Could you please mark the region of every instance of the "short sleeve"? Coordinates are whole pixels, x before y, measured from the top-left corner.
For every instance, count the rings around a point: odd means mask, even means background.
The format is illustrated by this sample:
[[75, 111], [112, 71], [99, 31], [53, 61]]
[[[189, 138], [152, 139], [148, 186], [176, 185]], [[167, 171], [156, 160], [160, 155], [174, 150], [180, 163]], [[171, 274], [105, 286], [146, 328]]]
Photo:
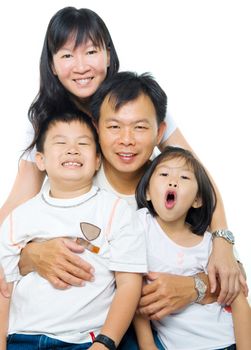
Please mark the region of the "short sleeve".
[[110, 246], [110, 253], [109, 268], [114, 271], [127, 272], [143, 273], [147, 272], [146, 246], [144, 230], [140, 223], [135, 213], [124, 200], [120, 200], [115, 212], [112, 222], [111, 229], [108, 238]]
[[169, 112], [167, 112], [165, 119], [165, 120], [167, 127], [163, 136], [161, 143], [165, 142], [175, 130], [177, 127], [177, 126], [174, 120]]
[[[24, 150], [30, 145], [33, 140], [34, 135], [34, 131], [32, 125], [27, 123], [27, 125], [25, 133], [22, 144], [22, 150]], [[22, 159], [27, 161], [34, 162], [35, 162], [35, 158], [36, 150], [34, 147], [31, 151], [27, 152], [26, 152], [22, 155]]]

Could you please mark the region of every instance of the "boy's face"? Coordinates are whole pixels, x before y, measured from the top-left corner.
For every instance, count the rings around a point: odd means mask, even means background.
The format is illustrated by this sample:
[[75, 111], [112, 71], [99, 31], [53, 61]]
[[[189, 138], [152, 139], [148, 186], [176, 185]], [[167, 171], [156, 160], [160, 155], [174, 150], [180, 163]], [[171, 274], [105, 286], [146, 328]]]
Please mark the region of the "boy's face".
[[62, 189], [72, 187], [80, 190], [86, 188], [86, 192], [91, 187], [94, 174], [99, 167], [100, 161], [99, 157], [96, 152], [96, 147], [94, 138], [92, 132], [86, 124], [76, 120], [68, 123], [59, 121], [49, 127], [45, 139], [43, 153], [37, 152], [36, 157], [36, 162], [39, 169], [47, 172], [52, 190], [53, 186], [57, 188], [63, 185]]
[[118, 172], [122, 174], [137, 173], [143, 168], [148, 161], [152, 153], [154, 148], [161, 140], [165, 127], [165, 123], [162, 123], [158, 128], [156, 112], [153, 104], [151, 100], [148, 96], [142, 94], [138, 98], [123, 105], [119, 110], [115, 111], [111, 102], [106, 98], [102, 104], [100, 112], [100, 117], [98, 125], [99, 133], [99, 139], [104, 159], [106, 170]]

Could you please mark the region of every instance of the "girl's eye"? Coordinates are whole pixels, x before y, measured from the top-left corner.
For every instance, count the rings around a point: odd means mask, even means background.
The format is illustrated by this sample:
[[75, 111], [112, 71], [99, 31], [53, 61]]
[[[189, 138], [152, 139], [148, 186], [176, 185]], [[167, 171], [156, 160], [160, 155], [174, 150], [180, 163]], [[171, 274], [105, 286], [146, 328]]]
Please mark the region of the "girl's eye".
[[62, 145], [66, 143], [62, 141], [58, 141], [58, 142], [55, 143], [57, 144], [59, 144]]
[[163, 176], [167, 177], [168, 175], [168, 173], [163, 172], [158, 175]]
[[96, 51], [98, 50], [92, 49], [94, 50], [90, 50], [86, 53], [89, 55], [92, 55], [98, 52]]
[[187, 180], [189, 180], [189, 177], [184, 175], [182, 175], [181, 178]]
[[88, 145], [88, 143], [82, 142], [80, 142], [79, 145]]

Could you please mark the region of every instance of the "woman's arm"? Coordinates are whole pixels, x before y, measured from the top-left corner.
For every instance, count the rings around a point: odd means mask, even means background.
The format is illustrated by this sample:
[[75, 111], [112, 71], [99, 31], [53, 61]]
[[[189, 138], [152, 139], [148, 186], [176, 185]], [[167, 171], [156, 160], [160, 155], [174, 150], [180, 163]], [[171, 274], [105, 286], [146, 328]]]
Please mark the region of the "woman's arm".
[[17, 175], [10, 193], [7, 199], [3, 205], [0, 210], [0, 225], [11, 211], [19, 205], [36, 195], [40, 191], [43, 181], [45, 177], [45, 173], [41, 172], [37, 167], [35, 163], [21, 159], [20, 161]]
[[[230, 304], [238, 294], [240, 290], [240, 283], [244, 291], [247, 291], [247, 286], [244, 278], [241, 273], [240, 269], [233, 253], [233, 246], [221, 238], [214, 239], [212, 255], [209, 260], [208, 269], [208, 273], [211, 291], [212, 293], [216, 290], [217, 284], [217, 276], [219, 276], [221, 290], [217, 301], [221, 304]], [[211, 230], [212, 232], [218, 229], [223, 229], [227, 228], [227, 221], [222, 198], [216, 185], [208, 171], [207, 172], [213, 184], [217, 198], [217, 205], [215, 209], [211, 225]], [[169, 138], [160, 145], [160, 150], [167, 145], [178, 145], [193, 152], [195, 154], [191, 147], [178, 128], [169, 136]]]
[[251, 308], [246, 298], [242, 292], [240, 292], [240, 293], [234, 301], [231, 306], [232, 307], [232, 311], [236, 344], [238, 350], [250, 350], [251, 348]]

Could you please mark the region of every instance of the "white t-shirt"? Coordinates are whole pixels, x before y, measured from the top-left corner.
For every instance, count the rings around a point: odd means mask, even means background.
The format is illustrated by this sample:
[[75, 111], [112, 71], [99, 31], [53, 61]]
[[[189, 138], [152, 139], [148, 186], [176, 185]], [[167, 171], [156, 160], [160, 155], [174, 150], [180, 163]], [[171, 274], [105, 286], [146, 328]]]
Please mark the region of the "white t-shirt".
[[[174, 350], [208, 350], [224, 348], [235, 343], [233, 327], [232, 316], [227, 307], [226, 310], [217, 303], [202, 305], [194, 303], [185, 308], [170, 315], [159, 321], [153, 321], [153, 324], [157, 331], [160, 339], [166, 349]], [[207, 272], [207, 265], [212, 246], [211, 234], [206, 232], [200, 243], [192, 247], [184, 247], [179, 245], [170, 239], [161, 228], [156, 219], [152, 217], [145, 207], [137, 212], [138, 217], [145, 229], [146, 235], [147, 255], [148, 267], [150, 271], [159, 272], [163, 272], [180, 275], [190, 276], [200, 272]]]
[[[115, 292], [115, 284], [114, 271], [143, 273], [147, 271], [145, 239], [143, 230], [138, 224], [135, 213], [126, 202], [111, 194], [94, 186], [89, 192], [79, 197], [72, 199], [57, 199], [50, 197], [48, 189], [41, 192], [35, 197], [14, 210], [1, 226], [0, 241], [0, 259], [8, 282], [17, 281], [12, 295], [10, 312], [9, 333], [42, 334], [72, 343], [82, 343], [91, 341], [90, 331], [98, 335], [105, 320]], [[18, 263], [21, 249], [31, 240], [41, 241], [63, 236], [75, 239], [79, 237], [84, 238], [81, 230], [80, 223], [88, 223], [101, 229], [99, 237], [90, 242], [101, 248], [98, 254], [92, 253], [86, 249], [80, 256], [95, 267], [95, 282], [86, 282], [85, 287], [72, 287], [66, 290], [57, 290], [36, 272], [32, 272], [22, 278], [19, 274]]]
[[[171, 115], [167, 112], [165, 120], [167, 127], [163, 136], [162, 141], [162, 142], [166, 141], [175, 130], [177, 127], [174, 120]], [[31, 143], [33, 139], [34, 135], [34, 131], [32, 125], [28, 123], [22, 147], [22, 150], [26, 149]], [[34, 148], [31, 152], [27, 153], [22, 156], [22, 159], [34, 162], [35, 160], [35, 154], [36, 150]]]

